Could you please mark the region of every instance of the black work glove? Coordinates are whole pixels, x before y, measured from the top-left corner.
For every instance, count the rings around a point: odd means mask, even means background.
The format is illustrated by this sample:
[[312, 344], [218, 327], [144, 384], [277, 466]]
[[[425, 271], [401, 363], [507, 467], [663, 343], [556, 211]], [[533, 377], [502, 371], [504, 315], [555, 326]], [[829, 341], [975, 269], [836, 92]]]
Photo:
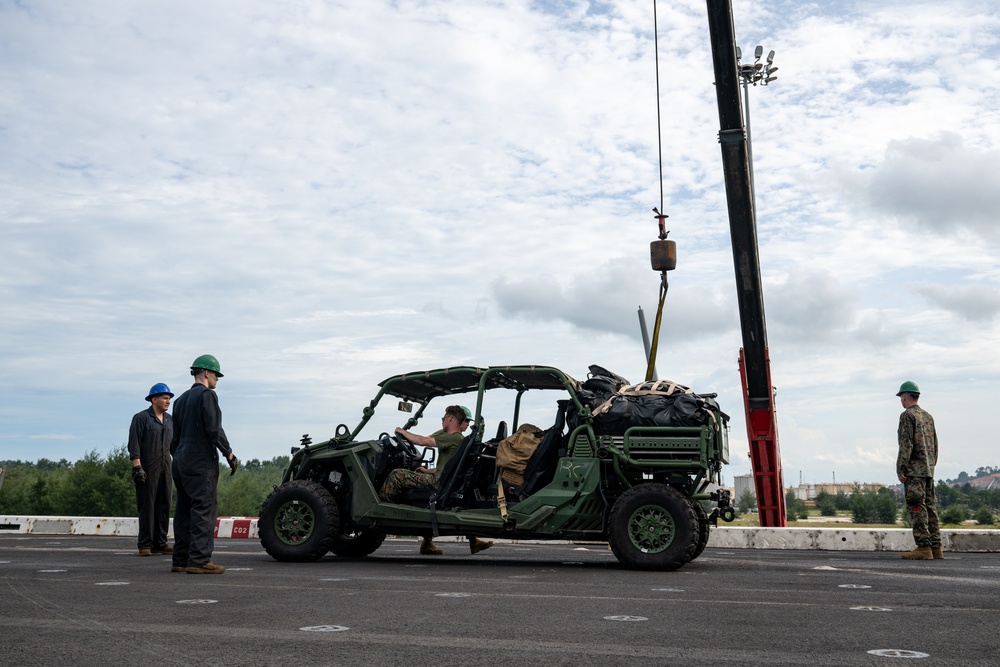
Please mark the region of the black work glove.
[[230, 458], [226, 460], [231, 470], [230, 476], [234, 475], [239, 466], [239, 461], [237, 457], [233, 454]]
[[139, 483], [145, 483], [147, 480], [147, 475], [140, 463], [140, 465], [133, 466], [132, 471], [132, 477], [134, 482]]

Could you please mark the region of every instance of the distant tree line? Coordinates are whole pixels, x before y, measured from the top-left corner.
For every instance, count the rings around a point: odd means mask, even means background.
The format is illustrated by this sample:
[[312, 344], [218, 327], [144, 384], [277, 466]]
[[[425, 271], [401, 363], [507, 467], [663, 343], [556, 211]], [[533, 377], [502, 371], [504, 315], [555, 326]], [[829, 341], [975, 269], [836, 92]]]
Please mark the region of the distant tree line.
[[984, 466], [976, 469], [975, 474], [970, 476], [965, 470], [959, 473], [958, 477], [952, 480], [946, 480], [950, 484], [955, 484], [959, 485], [967, 483], [974, 479], [1000, 473], [1000, 467]]
[[[858, 488], [852, 494], [820, 492], [813, 498], [813, 503], [821, 516], [835, 516], [839, 513], [850, 512], [853, 522], [860, 524], [895, 524], [901, 515], [904, 523], [909, 521], [902, 492], [888, 487], [876, 489], [862, 490]], [[985, 490], [976, 488], [967, 483], [955, 486], [939, 481], [936, 487], [937, 506], [941, 523], [956, 525], [969, 520], [975, 520], [978, 525], [994, 525], [1000, 506], [1000, 489]], [[787, 520], [792, 521], [808, 518], [809, 508], [806, 502], [796, 497], [794, 491], [787, 491], [785, 500]], [[739, 514], [752, 511], [757, 508], [756, 498], [752, 490], [745, 490], [734, 503]], [[994, 469], [986, 467], [976, 471], [991, 474]]]
[[[5, 471], [3, 484], [0, 488], [0, 515], [90, 516], [133, 517], [137, 515], [134, 486], [131, 477], [131, 463], [124, 445], [103, 456], [95, 450], [90, 452], [77, 462], [71, 463], [65, 459], [55, 462], [44, 458], [35, 463], [16, 461], [0, 462]], [[218, 496], [220, 516], [257, 516], [261, 505], [274, 486], [278, 484], [290, 457], [282, 456], [264, 462], [254, 459], [244, 462], [234, 476], [230, 476], [228, 466], [220, 463], [220, 478]]]

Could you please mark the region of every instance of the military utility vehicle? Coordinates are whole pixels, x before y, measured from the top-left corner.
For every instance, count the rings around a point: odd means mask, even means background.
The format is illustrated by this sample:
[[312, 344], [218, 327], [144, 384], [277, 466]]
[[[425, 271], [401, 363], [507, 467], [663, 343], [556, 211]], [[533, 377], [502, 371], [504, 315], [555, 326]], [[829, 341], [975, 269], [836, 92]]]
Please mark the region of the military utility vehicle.
[[[368, 556], [379, 548], [387, 534], [414, 536], [475, 536], [489, 538], [606, 541], [621, 564], [635, 569], [674, 570], [700, 555], [718, 518], [733, 520], [729, 492], [719, 487], [721, 467], [728, 462], [728, 417], [718, 409], [713, 395], [700, 395], [672, 382], [629, 385], [623, 378], [592, 365], [587, 381], [579, 382], [555, 367], [530, 366], [456, 367], [398, 375], [385, 380], [356, 427], [337, 426], [334, 438], [313, 444], [307, 436], [294, 451], [281, 483], [263, 503], [258, 524], [262, 546], [278, 561], [315, 561], [329, 552], [348, 559]], [[448, 404], [467, 404], [474, 417], [464, 440], [442, 470], [437, 489], [410, 489], [397, 503], [380, 502], [378, 491], [392, 469], [426, 467], [434, 456], [434, 449], [420, 450], [401, 436], [386, 432], [366, 440], [359, 435], [385, 404], [410, 414], [402, 428], [430, 435]], [[537, 424], [537, 446], [515, 473], [497, 468], [497, 455], [523, 423]]]

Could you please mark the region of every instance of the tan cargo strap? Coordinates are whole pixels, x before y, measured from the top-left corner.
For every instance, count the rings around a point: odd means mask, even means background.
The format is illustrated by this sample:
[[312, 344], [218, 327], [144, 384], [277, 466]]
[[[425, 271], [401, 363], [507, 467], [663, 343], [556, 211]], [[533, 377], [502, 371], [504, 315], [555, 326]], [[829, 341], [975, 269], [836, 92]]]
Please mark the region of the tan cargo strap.
[[608, 412], [615, 400], [621, 396], [659, 395], [668, 396], [678, 393], [694, 394], [692, 390], [669, 380], [658, 380], [634, 385], [624, 386], [605, 402], [593, 409], [592, 416]]
[[502, 474], [498, 478], [498, 505], [504, 524], [506, 524], [508, 520], [508, 516], [507, 505], [504, 492]]

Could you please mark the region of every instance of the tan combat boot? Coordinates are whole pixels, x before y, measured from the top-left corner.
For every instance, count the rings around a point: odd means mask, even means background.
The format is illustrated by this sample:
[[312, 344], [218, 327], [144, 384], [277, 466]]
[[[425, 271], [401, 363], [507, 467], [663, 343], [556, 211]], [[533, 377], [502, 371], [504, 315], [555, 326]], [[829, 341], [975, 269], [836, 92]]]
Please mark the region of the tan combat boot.
[[933, 560], [934, 556], [930, 547], [918, 547], [913, 550], [902, 554], [902, 559], [913, 560]]
[[469, 539], [471, 553], [474, 554], [478, 553], [493, 546], [493, 541], [481, 540], [474, 536], [470, 536]]
[[431, 538], [424, 538], [419, 551], [420, 555], [443, 555], [444, 551], [434, 545]]
[[936, 547], [931, 547], [932, 554], [934, 559], [944, 559], [943, 553], [943, 549], [940, 545]]

